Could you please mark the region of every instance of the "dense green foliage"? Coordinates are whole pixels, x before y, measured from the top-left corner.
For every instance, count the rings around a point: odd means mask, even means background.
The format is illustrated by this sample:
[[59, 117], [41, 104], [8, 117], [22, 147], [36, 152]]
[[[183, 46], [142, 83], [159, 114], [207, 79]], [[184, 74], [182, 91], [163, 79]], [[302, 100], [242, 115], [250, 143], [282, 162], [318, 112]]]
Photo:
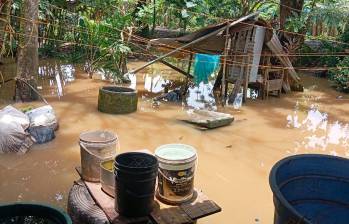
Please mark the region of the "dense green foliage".
[[[121, 78], [122, 68], [129, 52], [135, 50], [124, 37], [132, 26], [133, 32], [147, 37], [153, 34], [154, 28], [158, 26], [182, 32], [198, 29], [208, 25], [239, 17], [258, 10], [262, 18], [270, 22], [276, 30], [280, 27], [282, 5], [291, 1], [285, 0], [168, 0], [83, 0], [77, 1], [55, 0], [40, 0], [39, 29], [39, 51], [41, 57], [57, 57], [74, 62], [80, 62], [85, 63], [86, 70], [91, 73], [101, 70], [112, 76]], [[290, 13], [282, 27], [286, 30], [279, 30], [279, 34], [287, 34], [291, 40], [300, 39], [299, 43], [303, 43], [304, 39], [317, 39], [322, 42], [321, 49], [314, 50], [305, 45], [297, 45], [289, 52], [298, 53], [315, 53], [332, 54], [345, 51], [348, 46], [344, 44], [334, 44], [333, 40], [348, 43], [349, 39], [349, 0], [305, 0], [298, 10], [289, 6], [285, 7]], [[307, 57], [294, 57], [297, 66], [304, 66], [336, 67], [339, 62], [344, 60], [342, 56], [311, 56]], [[14, 34], [8, 38], [7, 47], [7, 53], [16, 53], [18, 35]], [[21, 0], [13, 0], [11, 16], [21, 16]], [[12, 30], [19, 32], [19, 23], [21, 18], [11, 17]], [[286, 32], [294, 32], [302, 35], [290, 35]]]
[[337, 68], [338, 69], [332, 69], [330, 70], [331, 80], [332, 80], [334, 85], [337, 90], [349, 93], [349, 56], [346, 57], [338, 63]]

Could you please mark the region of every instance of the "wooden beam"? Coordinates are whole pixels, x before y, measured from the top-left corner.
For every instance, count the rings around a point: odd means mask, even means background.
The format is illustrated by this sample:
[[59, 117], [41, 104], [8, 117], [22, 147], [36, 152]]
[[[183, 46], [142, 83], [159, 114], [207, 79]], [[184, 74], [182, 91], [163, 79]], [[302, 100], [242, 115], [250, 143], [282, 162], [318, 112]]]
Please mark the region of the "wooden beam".
[[[163, 60], [159, 60], [159, 62], [167, 66], [184, 75], [189, 78], [193, 78], [193, 77], [189, 72], [185, 72], [185, 71], [167, 62]], [[138, 48], [148, 54], [152, 56], [152, 58], [156, 58], [158, 56], [153, 55], [151, 52], [144, 48], [134, 43], [130, 42], [131, 43]]]
[[239, 19], [230, 23], [223, 27], [217, 30], [203, 36], [193, 41], [183, 45], [177, 48], [172, 51], [161, 56], [143, 65], [138, 68], [131, 71], [128, 73], [136, 73], [141, 70], [156, 62], [161, 60], [173, 54], [190, 46], [196, 43], [200, 42], [225, 30], [226, 29], [228, 29], [233, 26], [246, 20], [254, 17], [258, 15], [259, 13], [260, 12], [256, 12], [251, 14], [250, 14]]
[[165, 65], [184, 75], [188, 77], [188, 78], [192, 78], [194, 77], [190, 74], [175, 66], [163, 60], [158, 61]]

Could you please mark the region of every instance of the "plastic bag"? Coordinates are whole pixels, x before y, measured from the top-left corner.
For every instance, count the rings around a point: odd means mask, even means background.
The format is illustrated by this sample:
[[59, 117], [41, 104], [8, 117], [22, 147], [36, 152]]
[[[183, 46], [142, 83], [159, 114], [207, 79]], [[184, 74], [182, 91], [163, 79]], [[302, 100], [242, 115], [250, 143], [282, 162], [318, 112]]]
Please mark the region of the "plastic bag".
[[57, 119], [53, 109], [51, 105], [47, 105], [32, 110], [25, 113], [29, 116], [30, 122], [30, 127], [28, 130], [30, 134], [35, 140], [36, 143], [40, 144], [48, 142], [55, 138], [55, 136], [54, 131], [57, 129], [58, 125]]
[[242, 105], [243, 95], [242, 93], [238, 93], [234, 101], [233, 105], [234, 109], [238, 109], [241, 108]]
[[48, 105], [47, 105], [40, 107], [27, 112], [26, 111], [26, 115], [29, 117], [30, 123], [30, 127], [37, 127], [39, 126], [52, 127], [54, 130], [57, 129], [58, 125], [57, 119], [53, 109], [52, 106]]
[[27, 116], [23, 113], [15, 108], [11, 106], [6, 107], [0, 111], [0, 153], [18, 153], [22, 154], [26, 153], [29, 149], [33, 142], [29, 134], [25, 130], [29, 125], [29, 120]]
[[34, 127], [30, 127], [28, 130], [30, 134], [35, 140], [36, 143], [38, 144], [42, 144], [50, 141], [55, 138], [55, 136], [54, 129], [51, 127], [40, 126], [36, 126]]
[[0, 122], [5, 123], [10, 123], [14, 122], [20, 124], [25, 131], [28, 127], [29, 127], [30, 123], [28, 116], [22, 112], [18, 110], [12, 106], [8, 105], [10, 106], [7, 106], [1, 110], [0, 111]]

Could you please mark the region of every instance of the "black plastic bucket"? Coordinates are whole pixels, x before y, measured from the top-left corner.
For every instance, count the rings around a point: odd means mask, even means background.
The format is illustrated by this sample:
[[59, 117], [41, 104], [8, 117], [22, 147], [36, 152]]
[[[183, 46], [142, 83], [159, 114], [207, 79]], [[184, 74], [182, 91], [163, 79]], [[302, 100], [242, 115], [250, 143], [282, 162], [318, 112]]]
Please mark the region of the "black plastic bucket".
[[39, 204], [31, 203], [15, 203], [11, 204], [0, 204], [0, 223], [9, 224], [21, 223], [26, 224], [36, 224], [40, 223], [57, 224], [72, 224], [70, 217], [64, 212], [58, 209], [48, 205]]
[[349, 160], [337, 157], [324, 155], [315, 155], [307, 154], [288, 157], [280, 161], [272, 168], [270, 176], [270, 185], [274, 195], [274, 203], [275, 207], [274, 224], [345, 224], [349, 223]]
[[115, 181], [116, 187], [115, 208], [118, 213], [124, 216], [133, 217], [148, 216], [154, 207], [154, 196], [157, 173], [158, 173], [158, 162], [157, 158], [147, 153], [133, 152], [129, 152], [127, 153], [119, 154], [115, 159]]

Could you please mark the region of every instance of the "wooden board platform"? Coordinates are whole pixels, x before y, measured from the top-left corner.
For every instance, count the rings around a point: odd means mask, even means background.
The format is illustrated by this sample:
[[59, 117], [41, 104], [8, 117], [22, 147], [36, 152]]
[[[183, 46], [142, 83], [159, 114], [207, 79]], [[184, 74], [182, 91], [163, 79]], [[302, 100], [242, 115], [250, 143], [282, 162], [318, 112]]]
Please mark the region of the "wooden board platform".
[[211, 111], [205, 110], [193, 110], [192, 112], [188, 112], [185, 117], [180, 118], [178, 119], [188, 123], [196, 125], [203, 129], [212, 129], [220, 127], [229, 125], [230, 124], [234, 121], [234, 117], [233, 116], [229, 114]]
[[[216, 203], [209, 199], [200, 191], [196, 189], [196, 196], [193, 201], [182, 204], [179, 206], [173, 206], [164, 204], [156, 199], [155, 202], [156, 205], [153, 211], [149, 217], [131, 218], [120, 216], [115, 210], [114, 206], [115, 199], [102, 191], [100, 183], [89, 182], [87, 181], [83, 181], [92, 197], [98, 205], [105, 213], [109, 220], [113, 224], [153, 224], [189, 224], [194, 223], [197, 219], [208, 216], [221, 211], [221, 209]], [[81, 170], [78, 166], [76, 169], [79, 175], [81, 176]]]

